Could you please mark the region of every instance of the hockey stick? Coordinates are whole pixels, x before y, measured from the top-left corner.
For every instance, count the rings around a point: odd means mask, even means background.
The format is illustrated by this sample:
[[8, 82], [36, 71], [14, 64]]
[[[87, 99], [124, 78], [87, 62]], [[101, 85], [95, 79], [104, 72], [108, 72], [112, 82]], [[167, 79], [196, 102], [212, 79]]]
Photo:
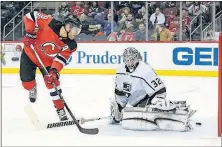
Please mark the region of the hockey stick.
[[80, 124], [83, 124], [87, 122], [98, 120], [108, 119], [110, 117], [108, 116], [104, 117], [102, 117], [94, 118], [86, 119], [82, 118], [79, 120]]
[[[52, 128], [61, 127], [73, 125], [75, 125], [75, 122], [73, 121], [62, 121], [64, 122], [59, 122], [51, 123], [47, 124], [47, 127], [45, 128], [49, 129]], [[78, 123], [83, 124], [87, 122], [98, 120], [108, 119], [110, 117], [97, 117], [99, 118], [95, 118], [85, 119], [83, 118], [77, 119]]]
[[[78, 121], [73, 114], [69, 108], [63, 97], [59, 91], [54, 83], [53, 82], [53, 86], [60, 98], [61, 100], [62, 98], [65, 107], [69, 113], [77, 127], [81, 133], [90, 134], [98, 134], [99, 130], [98, 128], [86, 129], [88, 128], [82, 128], [78, 122]], [[47, 70], [41, 60], [39, 56], [35, 50], [32, 44], [31, 46], [30, 46], [34, 53], [38, 61], [41, 65], [44, 71], [48, 76], [49, 74]]]

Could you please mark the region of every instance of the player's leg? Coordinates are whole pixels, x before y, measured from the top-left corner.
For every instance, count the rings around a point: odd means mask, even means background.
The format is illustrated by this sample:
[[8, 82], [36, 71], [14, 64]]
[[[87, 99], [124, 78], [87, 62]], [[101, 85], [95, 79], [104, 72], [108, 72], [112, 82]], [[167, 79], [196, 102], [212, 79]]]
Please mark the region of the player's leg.
[[23, 87], [27, 90], [29, 91], [29, 96], [30, 102], [34, 103], [36, 101], [37, 95], [36, 80], [35, 82], [36, 70], [37, 66], [33, 63], [27, 55], [23, 49], [21, 56], [20, 63], [20, 79], [22, 82]]
[[[61, 98], [60, 100], [60, 98], [55, 89], [54, 89], [52, 84], [50, 84], [45, 81], [45, 84], [48, 89], [49, 89], [50, 95], [52, 99], [52, 101], [54, 105], [54, 106], [56, 109], [57, 115], [58, 113], [59, 118], [61, 121], [68, 120], [68, 118], [65, 111], [64, 107], [64, 103], [63, 102]], [[60, 84], [59, 77], [58, 79], [55, 83], [56, 86], [60, 93], [62, 93], [62, 88], [61, 90]], [[40, 69], [41, 72], [43, 76], [43, 78], [46, 74], [43, 69]], [[49, 71], [51, 67], [46, 67], [47, 71]]]

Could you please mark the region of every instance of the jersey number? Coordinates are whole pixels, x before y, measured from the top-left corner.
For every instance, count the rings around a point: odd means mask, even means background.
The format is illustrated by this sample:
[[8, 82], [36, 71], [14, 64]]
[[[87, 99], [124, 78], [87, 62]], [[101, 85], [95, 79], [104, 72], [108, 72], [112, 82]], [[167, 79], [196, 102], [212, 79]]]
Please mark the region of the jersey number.
[[155, 88], [162, 84], [162, 80], [161, 82], [160, 78], [157, 78], [154, 80], [150, 82], [154, 85], [154, 89]]

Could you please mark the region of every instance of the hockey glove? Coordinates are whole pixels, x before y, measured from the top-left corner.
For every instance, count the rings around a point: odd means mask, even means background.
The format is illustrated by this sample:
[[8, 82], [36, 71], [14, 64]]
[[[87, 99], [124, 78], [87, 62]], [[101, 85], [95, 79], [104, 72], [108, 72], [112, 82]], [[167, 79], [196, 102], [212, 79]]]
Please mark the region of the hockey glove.
[[49, 75], [46, 75], [45, 74], [44, 79], [46, 83], [51, 84], [56, 83], [54, 84], [58, 83], [58, 82], [60, 75], [55, 68], [52, 68], [51, 70], [50, 68]]
[[122, 109], [123, 109], [120, 104], [119, 104], [114, 100], [110, 99], [110, 113], [109, 124], [114, 124], [119, 123], [122, 119]]

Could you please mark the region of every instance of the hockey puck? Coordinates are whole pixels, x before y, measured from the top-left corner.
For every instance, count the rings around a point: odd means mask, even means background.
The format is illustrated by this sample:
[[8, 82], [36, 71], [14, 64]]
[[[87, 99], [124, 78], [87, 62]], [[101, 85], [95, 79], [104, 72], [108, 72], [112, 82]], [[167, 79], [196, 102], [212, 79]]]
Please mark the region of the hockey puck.
[[202, 125], [202, 123], [200, 122], [196, 122], [196, 125]]

